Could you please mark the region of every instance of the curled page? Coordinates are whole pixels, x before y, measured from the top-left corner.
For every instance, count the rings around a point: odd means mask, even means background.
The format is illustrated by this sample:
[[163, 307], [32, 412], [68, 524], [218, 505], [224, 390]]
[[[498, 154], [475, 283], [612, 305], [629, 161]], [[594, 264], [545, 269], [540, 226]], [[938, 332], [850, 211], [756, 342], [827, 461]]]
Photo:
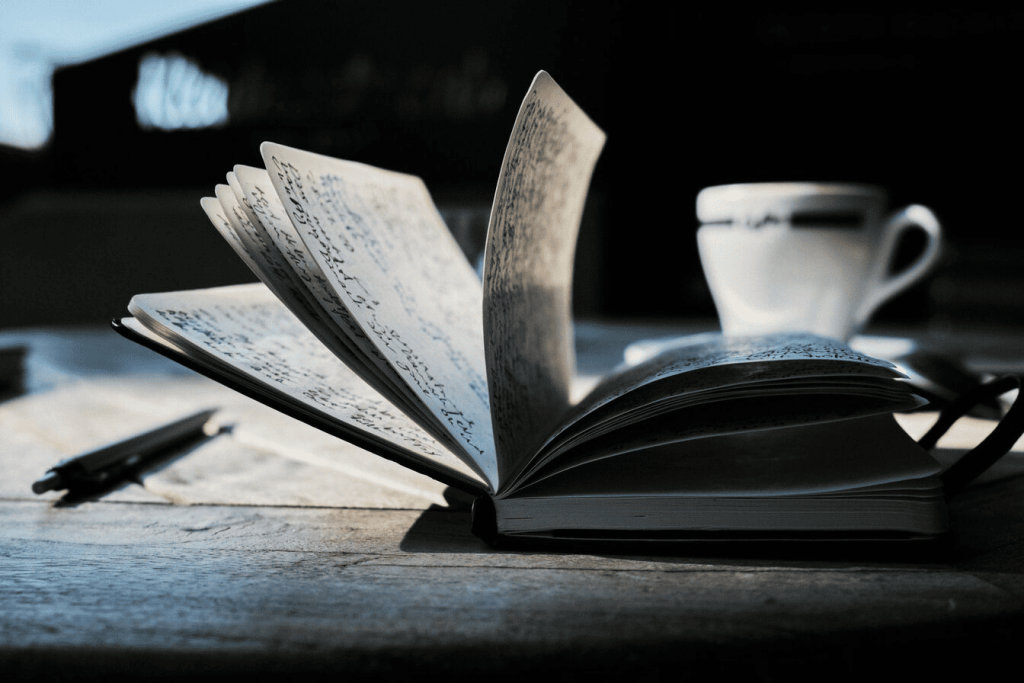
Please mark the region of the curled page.
[[483, 316], [491, 412], [501, 478], [505, 482], [529, 460], [533, 453], [568, 410], [570, 381], [575, 369], [571, 309], [571, 290], [574, 254], [580, 222], [592, 173], [606, 136], [544, 71], [537, 75], [522, 104], [502, 164], [490, 220], [485, 255]]

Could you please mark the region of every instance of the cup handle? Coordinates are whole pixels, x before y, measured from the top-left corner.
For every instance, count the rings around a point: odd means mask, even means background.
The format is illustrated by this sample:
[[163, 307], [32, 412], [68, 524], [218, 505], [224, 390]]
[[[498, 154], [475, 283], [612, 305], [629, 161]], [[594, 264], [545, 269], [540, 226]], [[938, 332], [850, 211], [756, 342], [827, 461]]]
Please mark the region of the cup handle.
[[[872, 284], [866, 292], [856, 319], [856, 326], [863, 325], [874, 311], [885, 301], [923, 277], [934, 264], [940, 255], [941, 225], [932, 211], [924, 206], [914, 204], [894, 213], [889, 217], [883, 230], [882, 243], [879, 251], [878, 264]], [[888, 277], [887, 269], [898, 242], [899, 237], [904, 231], [917, 226], [925, 231], [927, 241], [924, 250], [916, 261], [898, 273]]]

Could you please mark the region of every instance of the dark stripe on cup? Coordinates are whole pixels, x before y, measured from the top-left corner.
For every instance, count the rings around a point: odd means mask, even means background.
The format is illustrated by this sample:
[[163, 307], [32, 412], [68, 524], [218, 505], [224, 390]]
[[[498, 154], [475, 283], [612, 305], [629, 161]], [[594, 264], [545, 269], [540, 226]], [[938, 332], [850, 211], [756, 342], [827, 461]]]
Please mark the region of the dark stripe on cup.
[[815, 227], [852, 229], [860, 227], [864, 222], [864, 217], [862, 213], [854, 212], [801, 212], [792, 214], [790, 224], [794, 227]]

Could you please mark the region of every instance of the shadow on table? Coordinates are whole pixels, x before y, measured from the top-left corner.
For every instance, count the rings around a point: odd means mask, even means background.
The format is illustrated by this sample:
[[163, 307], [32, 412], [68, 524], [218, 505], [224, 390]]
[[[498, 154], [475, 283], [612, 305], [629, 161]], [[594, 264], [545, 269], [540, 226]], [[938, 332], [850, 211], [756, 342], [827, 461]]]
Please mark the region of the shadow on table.
[[200, 434], [162, 449], [148, 456], [138, 464], [108, 479], [91, 483], [81, 483], [66, 492], [59, 500], [54, 503], [54, 507], [73, 507], [85, 502], [93, 502], [133, 484], [142, 486], [141, 477], [145, 474], [153, 474], [194, 452], [220, 435], [230, 433], [233, 425], [224, 425], [214, 434]]

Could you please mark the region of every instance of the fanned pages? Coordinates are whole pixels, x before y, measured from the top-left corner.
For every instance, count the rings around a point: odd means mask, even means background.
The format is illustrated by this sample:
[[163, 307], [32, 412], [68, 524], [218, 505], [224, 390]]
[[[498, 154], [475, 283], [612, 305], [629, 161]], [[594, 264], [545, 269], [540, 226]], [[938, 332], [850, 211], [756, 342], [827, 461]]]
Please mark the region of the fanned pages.
[[374, 392], [309, 333], [309, 331], [262, 285], [244, 285], [196, 291], [134, 296], [128, 308], [140, 324], [175, 347], [258, 392], [273, 392], [278, 399], [320, 419], [331, 421], [358, 438], [374, 442], [406, 459], [483, 489], [481, 478], [417, 425]]
[[380, 353], [435, 420], [436, 435], [480, 470], [496, 489], [498, 472], [491, 429], [480, 315], [481, 295], [479, 280], [436, 210], [421, 179], [301, 151], [266, 142], [261, 149], [274, 186], [303, 243], [362, 332], [359, 342], [368, 355]]
[[366, 355], [363, 350], [366, 345], [358, 345], [352, 340], [364, 336], [344, 305], [306, 249], [277, 196], [266, 170], [236, 165], [234, 172], [227, 175], [237, 198], [244, 209], [254, 230], [259, 232], [267, 254], [275, 264], [270, 273], [265, 270], [261, 278], [271, 289], [275, 289], [274, 278], [266, 279], [272, 274], [283, 278], [287, 296], [278, 295], [311, 331], [355, 372], [392, 403], [403, 407], [420, 425], [429, 425], [430, 421], [409, 390], [380, 354]]
[[377, 454], [478, 496], [473, 529], [482, 536], [596, 538], [931, 538], [945, 531], [945, 510], [937, 463], [900, 429], [890, 413], [923, 406], [892, 365], [854, 352], [838, 341], [802, 334], [741, 338], [700, 335], [641, 363], [616, 370], [575, 405], [568, 398], [574, 365], [571, 301], [572, 263], [586, 192], [606, 136], [546, 73], [539, 72], [522, 102], [499, 174], [489, 226], [482, 284], [444, 224], [422, 179], [267, 142], [261, 148], [266, 169], [237, 165], [201, 204], [216, 229], [261, 282], [200, 291], [137, 295], [128, 306], [133, 316], [115, 325], [122, 333], [290, 415]]

